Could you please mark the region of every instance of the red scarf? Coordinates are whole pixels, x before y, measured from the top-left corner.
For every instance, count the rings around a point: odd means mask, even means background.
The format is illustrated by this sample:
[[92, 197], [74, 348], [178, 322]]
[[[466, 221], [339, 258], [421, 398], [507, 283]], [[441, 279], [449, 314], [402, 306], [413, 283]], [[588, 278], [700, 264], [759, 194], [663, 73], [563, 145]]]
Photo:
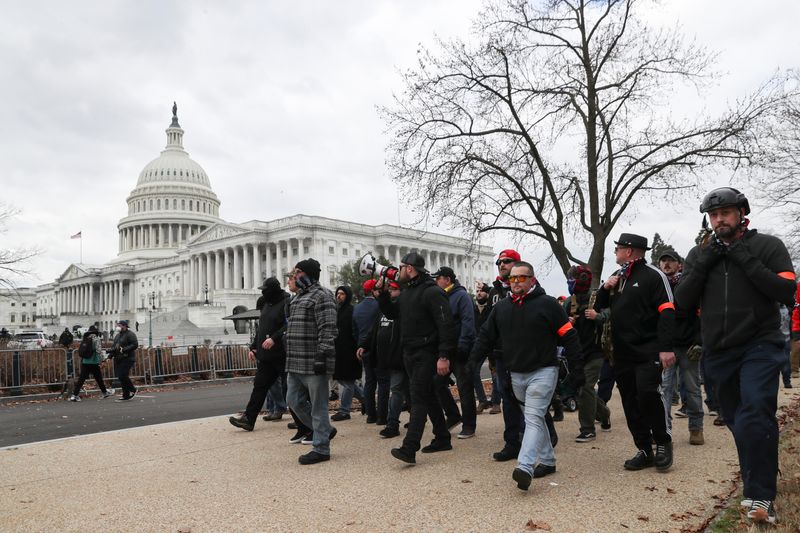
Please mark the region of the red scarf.
[[534, 284], [529, 291], [521, 295], [517, 295], [511, 292], [511, 297], [512, 303], [522, 307], [524, 300], [535, 290], [537, 283], [534, 279]]

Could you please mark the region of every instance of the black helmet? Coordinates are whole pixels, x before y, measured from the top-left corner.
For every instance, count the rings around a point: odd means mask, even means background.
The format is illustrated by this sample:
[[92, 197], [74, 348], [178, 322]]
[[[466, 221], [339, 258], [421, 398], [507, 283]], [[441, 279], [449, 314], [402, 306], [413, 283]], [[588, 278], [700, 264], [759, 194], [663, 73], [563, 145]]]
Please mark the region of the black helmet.
[[744, 215], [750, 214], [749, 202], [743, 193], [736, 189], [728, 187], [721, 187], [713, 190], [706, 194], [700, 206], [700, 213], [706, 213], [719, 208], [733, 206], [744, 209]]

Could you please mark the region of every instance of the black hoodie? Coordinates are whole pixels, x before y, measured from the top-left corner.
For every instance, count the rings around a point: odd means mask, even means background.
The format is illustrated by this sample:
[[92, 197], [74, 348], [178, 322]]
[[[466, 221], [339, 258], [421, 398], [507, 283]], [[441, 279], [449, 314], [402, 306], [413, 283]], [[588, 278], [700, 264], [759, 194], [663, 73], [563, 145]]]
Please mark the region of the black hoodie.
[[[250, 348], [255, 351], [257, 360], [261, 362], [268, 362], [282, 370], [285, 365], [286, 356], [283, 341], [286, 326], [285, 307], [285, 300], [288, 299], [288, 295], [279, 286], [277, 290], [264, 292], [257, 305], [262, 304], [256, 337]], [[271, 350], [265, 350], [261, 345], [269, 337], [276, 343]]]
[[336, 356], [335, 368], [333, 378], [345, 381], [360, 379], [362, 372], [361, 362], [356, 357], [357, 344], [353, 334], [353, 307], [351, 303], [353, 295], [350, 286], [340, 286], [335, 289], [335, 294], [342, 290], [346, 296], [345, 301], [341, 303], [337, 302], [337, 326], [338, 334], [334, 344]]

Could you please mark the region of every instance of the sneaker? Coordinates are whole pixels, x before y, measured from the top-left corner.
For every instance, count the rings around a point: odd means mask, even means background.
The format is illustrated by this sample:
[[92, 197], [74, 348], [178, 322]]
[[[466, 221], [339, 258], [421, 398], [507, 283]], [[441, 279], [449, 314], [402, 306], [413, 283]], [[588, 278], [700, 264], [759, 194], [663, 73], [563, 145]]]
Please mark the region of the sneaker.
[[654, 459], [652, 453], [648, 453], [644, 450], [638, 450], [635, 456], [624, 462], [624, 468], [627, 470], [636, 471], [655, 466], [654, 465]]
[[515, 468], [512, 474], [512, 479], [517, 483], [517, 487], [521, 490], [527, 491], [529, 489], [532, 479], [531, 474], [524, 470], [520, 468]]
[[670, 469], [673, 463], [673, 449], [672, 442], [662, 444], [657, 444], [654, 461], [657, 470], [662, 472]]
[[123, 395], [122, 397], [115, 399], [116, 402], [120, 402], [132, 400], [133, 396], [127, 396]]
[[338, 412], [331, 416], [331, 420], [334, 421], [340, 421], [347, 420], [351, 419], [351, 415], [348, 413]]
[[477, 414], [482, 414], [484, 410], [488, 409], [491, 407], [491, 403], [488, 401], [480, 401], [477, 406], [476, 409]]
[[709, 409], [708, 414], [709, 416], [713, 416], [715, 417], [719, 415], [719, 413], [717, 410]]
[[773, 501], [769, 500], [753, 500], [750, 509], [747, 514], [747, 517], [753, 521], [758, 523], [767, 522], [773, 525], [776, 521], [776, 515], [774, 510]]
[[713, 425], [718, 426], [725, 426], [726, 422], [721, 414], [718, 414], [713, 422]]
[[792, 389], [793, 387], [791, 382], [789, 381], [785, 381], [784, 384], [784, 388], [787, 389]]
[[489, 412], [491, 414], [497, 414], [501, 413], [501, 405], [499, 404], [495, 404], [494, 406], [493, 404]]
[[689, 441], [691, 445], [704, 445], [704, 437], [703, 430], [690, 430], [690, 437]]
[[560, 422], [564, 420], [564, 413], [563, 409], [555, 409], [552, 418], [554, 422]]
[[596, 433], [587, 431], [583, 431], [575, 438], [575, 442], [582, 443], [594, 441], [596, 438]]
[[455, 426], [462, 423], [462, 419], [459, 415], [458, 417], [450, 417], [446, 419], [446, 425], [448, 429], [452, 429]]
[[74, 395], [74, 394], [70, 396], [68, 400], [72, 402], [80, 402], [81, 400], [80, 396]]
[[109, 389], [106, 390], [106, 391], [102, 393], [102, 398], [104, 399], [114, 395], [115, 393], [115, 389], [113, 388]]
[[306, 433], [299, 430], [298, 430], [295, 435], [291, 438], [290, 438], [289, 442], [293, 444], [300, 443], [302, 442], [307, 435]]
[[298, 428], [297, 423], [293, 422], [289, 422], [287, 425], [287, 428], [290, 429], [297, 430]]
[[746, 498], [742, 500], [741, 499], [740, 506], [749, 510], [752, 507], [753, 501], [751, 498]]
[[457, 436], [458, 439], [467, 439], [471, 438], [475, 436], [475, 430], [473, 429], [464, 429], [462, 426], [462, 429]]
[[378, 433], [383, 438], [391, 438], [399, 436], [399, 432], [398, 428], [387, 426]]
[[280, 421], [285, 413], [282, 411], [277, 411], [264, 416], [263, 419], [265, 421]]
[[329, 455], [322, 454], [312, 450], [312, 451], [304, 455], [300, 456], [298, 460], [300, 464], [305, 465], [309, 465], [327, 461], [331, 460]]
[[556, 465], [547, 465], [540, 463], [536, 465], [533, 471], [533, 478], [541, 478], [552, 474], [556, 472]]
[[367, 424], [375, 424], [377, 421], [377, 416], [372, 415], [368, 415], [366, 421]]
[[674, 416], [678, 418], [687, 418], [688, 416], [686, 412], [686, 408], [685, 406], [681, 406], [680, 408], [674, 411]]
[[335, 401], [339, 399], [339, 397], [338, 393], [334, 390], [332, 390], [329, 395], [329, 401]]
[[138, 391], [136, 390], [134, 390], [130, 392], [130, 396], [129, 399], [131, 399], [135, 396]]
[[447, 451], [452, 450], [452, 443], [448, 440], [441, 440], [434, 438], [430, 444], [422, 448], [421, 451], [423, 453], [433, 453], [443, 451]]
[[406, 449], [402, 447], [398, 448], [393, 448], [391, 451], [391, 455], [396, 458], [404, 462], [411, 464], [415, 464], [415, 452]]
[[503, 462], [515, 459], [519, 456], [519, 447], [513, 447], [506, 445], [501, 451], [493, 454], [493, 459], [499, 462]]
[[239, 417], [232, 417], [234, 416], [229, 417], [229, 422], [236, 427], [243, 429], [247, 431], [253, 431], [255, 424], [251, 423], [244, 415]]
[[611, 423], [610, 418], [607, 419], [600, 422], [601, 430], [605, 432], [610, 432], [611, 430]]
[[309, 445], [313, 444], [313, 432], [311, 433], [307, 433], [301, 441], [301, 444], [305, 445]]

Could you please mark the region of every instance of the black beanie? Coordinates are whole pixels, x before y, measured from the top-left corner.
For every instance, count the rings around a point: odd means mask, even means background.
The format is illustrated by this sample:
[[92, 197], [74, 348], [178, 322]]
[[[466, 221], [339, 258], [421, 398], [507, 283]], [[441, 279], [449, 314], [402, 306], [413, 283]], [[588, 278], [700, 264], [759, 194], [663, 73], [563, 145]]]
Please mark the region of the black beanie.
[[310, 258], [301, 261], [296, 264], [295, 268], [300, 270], [306, 274], [309, 278], [315, 281], [319, 280], [321, 268], [319, 262], [313, 259], [314, 258]]

